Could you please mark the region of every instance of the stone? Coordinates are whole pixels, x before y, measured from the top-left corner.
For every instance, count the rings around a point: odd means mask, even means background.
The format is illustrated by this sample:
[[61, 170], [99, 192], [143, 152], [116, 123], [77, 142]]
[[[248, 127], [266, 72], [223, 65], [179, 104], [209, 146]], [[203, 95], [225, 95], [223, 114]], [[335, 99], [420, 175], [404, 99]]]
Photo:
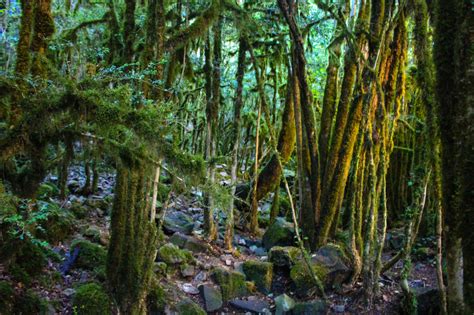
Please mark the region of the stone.
[[186, 250], [182, 250], [175, 245], [170, 243], [168, 243], [158, 248], [158, 258], [162, 261], [169, 265], [177, 265], [183, 263], [188, 263], [194, 260], [192, 253]]
[[230, 301], [230, 305], [243, 310], [258, 314], [266, 314], [270, 312], [270, 306], [268, 302], [263, 300], [250, 300], [234, 299]]
[[324, 301], [318, 300], [313, 300], [315, 301], [301, 302], [296, 303], [292, 311], [292, 314], [297, 315], [323, 315], [327, 314], [327, 305]]
[[190, 283], [184, 283], [182, 286], [183, 291], [186, 293], [190, 294], [195, 295], [199, 294], [199, 292], [198, 288], [197, 288]]
[[165, 217], [163, 223], [163, 227], [165, 231], [169, 234], [179, 232], [189, 235], [193, 231], [194, 225], [194, 221], [191, 217], [187, 215], [182, 212], [175, 211], [173, 212], [169, 212]]
[[252, 281], [255, 283], [257, 290], [265, 294], [270, 293], [271, 289], [272, 282], [273, 276], [273, 267], [272, 263], [267, 262], [263, 262], [256, 260], [249, 260], [243, 263], [243, 271], [246, 276], [247, 280]]
[[[326, 290], [329, 290], [341, 287], [342, 283], [349, 279], [351, 272], [348, 261], [343, 252], [338, 246], [329, 244], [320, 248], [311, 258], [310, 263], [312, 270]], [[319, 291], [317, 283], [309, 269], [307, 264], [301, 257], [290, 270], [290, 277], [295, 285], [297, 295], [303, 298], [311, 296]]]
[[66, 297], [70, 297], [75, 294], [76, 290], [75, 290], [72, 288], [68, 288], [64, 290], [63, 293]]
[[345, 305], [341, 305], [343, 304], [339, 305], [334, 305], [334, 311], [337, 313], [344, 313], [345, 311]]
[[198, 288], [200, 292], [201, 296], [204, 301], [205, 309], [208, 312], [212, 312], [217, 310], [222, 307], [223, 304], [221, 291], [220, 288], [216, 288], [212, 286], [206, 284], [204, 285], [200, 285]]
[[[107, 256], [107, 252], [102, 246], [90, 242], [85, 240], [74, 240], [71, 245], [71, 252], [77, 252], [77, 257], [74, 262], [74, 266], [81, 268], [92, 270], [96, 268], [101, 266], [105, 266]], [[76, 251], [75, 249], [79, 249]]]
[[292, 246], [295, 242], [294, 238], [295, 234], [294, 229], [294, 224], [287, 222], [284, 218], [278, 217], [273, 224], [270, 225], [264, 234], [262, 239], [265, 249], [268, 250], [274, 246]]
[[191, 265], [185, 264], [184, 264], [180, 266], [180, 270], [183, 277], [190, 277], [194, 276], [195, 272], [195, 267]]
[[227, 270], [223, 268], [219, 267], [215, 267], [211, 272], [210, 276], [221, 288], [222, 296], [225, 301], [227, 301], [230, 299], [247, 295], [248, 291], [245, 280], [245, 275], [241, 273], [234, 271]]
[[293, 309], [295, 305], [295, 301], [292, 298], [285, 294], [282, 294], [275, 298], [276, 311], [275, 315], [283, 315]]
[[169, 241], [179, 247], [182, 248], [189, 250], [195, 253], [205, 253], [210, 251], [210, 247], [207, 243], [196, 238], [179, 232], [176, 233], [175, 233], [170, 237]]
[[176, 307], [179, 315], [206, 315], [207, 313], [197, 304], [191, 300], [187, 298], [179, 302]]
[[91, 239], [96, 242], [98, 242], [100, 241], [101, 231], [97, 226], [92, 226], [94, 225], [90, 226], [84, 231], [83, 235]]
[[291, 246], [275, 246], [270, 249], [269, 254], [269, 261], [273, 263], [275, 266], [282, 267], [292, 267], [301, 256], [301, 252], [299, 248]]
[[203, 271], [201, 271], [195, 276], [194, 281], [198, 282], [202, 282], [207, 280], [207, 273]]

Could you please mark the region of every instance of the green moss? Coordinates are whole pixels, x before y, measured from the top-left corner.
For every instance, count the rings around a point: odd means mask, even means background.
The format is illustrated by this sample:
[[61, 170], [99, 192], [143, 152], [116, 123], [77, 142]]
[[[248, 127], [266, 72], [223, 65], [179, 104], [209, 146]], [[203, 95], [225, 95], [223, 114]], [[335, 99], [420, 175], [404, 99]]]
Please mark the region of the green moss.
[[14, 290], [10, 283], [6, 281], [0, 281], [0, 310], [8, 314], [12, 312], [13, 307], [14, 303]]
[[74, 251], [75, 247], [79, 248], [79, 254], [75, 264], [76, 267], [92, 270], [99, 267], [105, 266], [107, 254], [106, 250], [102, 246], [90, 242], [85, 240], [75, 240], [71, 245], [71, 251]]
[[154, 279], [147, 297], [147, 304], [148, 312], [151, 314], [164, 314], [166, 303], [166, 296], [165, 292], [156, 279]]
[[252, 260], [250, 260], [243, 263], [243, 270], [245, 274], [247, 279], [254, 282], [258, 290], [265, 294], [270, 293], [271, 289], [272, 282], [273, 276], [273, 264], [268, 262], [263, 262]]
[[191, 300], [187, 298], [177, 304], [177, 308], [178, 314], [183, 315], [206, 315], [207, 313], [197, 304]]
[[301, 252], [299, 248], [290, 246], [275, 246], [270, 249], [269, 254], [269, 261], [277, 266], [282, 267], [286, 266], [289, 267], [293, 266], [297, 260], [301, 256]]
[[[299, 261], [292, 267], [290, 273], [290, 277], [294, 284], [296, 289], [296, 293], [300, 296], [310, 296], [314, 294], [318, 290], [318, 285], [307, 265], [304, 261]], [[318, 264], [311, 264], [314, 273], [323, 284], [326, 279], [328, 272], [326, 268]]]
[[42, 200], [46, 200], [52, 197], [58, 196], [60, 191], [58, 187], [55, 184], [47, 182], [40, 185], [37, 190], [36, 195], [37, 198]]
[[280, 217], [275, 220], [275, 221], [267, 230], [264, 235], [262, 239], [265, 248], [268, 250], [276, 245], [287, 246], [294, 244], [294, 228], [292, 224], [286, 221]]
[[42, 314], [46, 313], [47, 307], [46, 302], [35, 293], [31, 290], [27, 290], [15, 298], [14, 314]]
[[91, 315], [98, 314], [96, 315], [111, 314], [110, 307], [110, 301], [108, 296], [104, 289], [98, 284], [94, 283], [88, 283], [81, 286], [77, 288], [74, 296], [72, 302], [74, 312], [78, 314]]
[[158, 258], [162, 261], [169, 265], [175, 265], [185, 263], [193, 263], [195, 260], [190, 251], [183, 249], [183, 250], [171, 243], [167, 243], [159, 248], [158, 253]]
[[17, 244], [19, 249], [15, 256], [14, 264], [9, 267], [9, 270], [16, 280], [26, 283], [30, 282], [32, 277], [36, 277], [38, 275], [42, 273], [43, 269], [47, 263], [47, 257], [44, 250], [30, 241], [26, 240], [18, 244]]
[[235, 271], [231, 271], [221, 268], [217, 267], [212, 270], [211, 277], [221, 288], [223, 300], [227, 300], [246, 295], [248, 292], [244, 274]]
[[70, 210], [74, 215], [76, 218], [81, 219], [82, 219], [86, 217], [89, 211], [90, 210], [86, 207], [77, 202], [75, 203], [73, 203], [70, 209]]

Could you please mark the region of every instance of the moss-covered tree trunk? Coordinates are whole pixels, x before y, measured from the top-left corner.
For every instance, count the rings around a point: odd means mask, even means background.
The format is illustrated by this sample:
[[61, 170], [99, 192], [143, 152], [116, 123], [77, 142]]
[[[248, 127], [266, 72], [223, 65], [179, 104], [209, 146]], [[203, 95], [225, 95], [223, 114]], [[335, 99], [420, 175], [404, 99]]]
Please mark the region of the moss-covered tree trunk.
[[125, 314], [144, 314], [146, 307], [146, 296], [148, 292], [153, 272], [153, 264], [157, 250], [157, 228], [155, 222], [150, 222], [150, 208], [146, 207], [149, 193], [146, 189], [148, 180], [146, 166], [138, 161], [129, 160], [125, 162], [120, 162], [116, 178], [115, 193], [111, 219], [111, 238], [107, 260], [107, 281], [109, 288], [117, 303], [120, 313]]
[[21, 10], [22, 12], [20, 29], [19, 38], [17, 46], [17, 58], [16, 62], [15, 71], [17, 76], [26, 76], [29, 72], [31, 60], [30, 46], [31, 42], [31, 37], [33, 32], [34, 14], [34, 9], [36, 5], [36, 1], [26, 0], [21, 0]]
[[445, 212], [447, 276], [447, 298], [449, 314], [466, 314], [472, 312], [473, 303], [473, 264], [472, 239], [472, 226], [468, 225], [464, 229], [465, 222], [472, 222], [472, 217], [465, 216], [472, 213], [472, 203], [467, 202], [472, 199], [472, 186], [464, 186], [472, 181], [472, 169], [467, 168], [472, 165], [472, 137], [472, 76], [473, 52], [472, 27], [473, 23], [472, 2], [460, 0], [453, 1], [439, 0], [437, 4], [437, 18], [435, 26], [435, 45], [434, 49], [437, 74], [436, 88], [439, 105], [440, 130], [442, 147], [442, 171], [443, 207]]

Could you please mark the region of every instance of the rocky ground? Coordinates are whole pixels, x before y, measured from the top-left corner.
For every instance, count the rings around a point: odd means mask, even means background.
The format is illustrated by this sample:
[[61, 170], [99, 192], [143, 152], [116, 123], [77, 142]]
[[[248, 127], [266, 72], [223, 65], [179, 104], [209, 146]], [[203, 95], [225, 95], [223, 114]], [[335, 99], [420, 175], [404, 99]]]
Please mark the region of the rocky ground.
[[[300, 250], [293, 247], [294, 231], [292, 224], [280, 218], [264, 232], [262, 238], [254, 238], [237, 228], [235, 235], [235, 252], [223, 251], [223, 231], [221, 230], [217, 242], [210, 244], [203, 238], [201, 193], [195, 192], [188, 195], [172, 196], [161, 222], [165, 235], [158, 253], [154, 271], [159, 277], [165, 302], [156, 309], [156, 313], [163, 311], [168, 314], [182, 313], [195, 314], [230, 314], [256, 313], [299, 314], [398, 314], [401, 295], [399, 282], [402, 265], [398, 263], [380, 279], [381, 293], [372, 310], [366, 310], [361, 293], [361, 282], [349, 287], [345, 283], [351, 275], [351, 263], [343, 249], [336, 245], [325, 246], [310, 258], [314, 271], [323, 282], [327, 293], [327, 301], [318, 298], [318, 291], [307, 266], [302, 259]], [[93, 281], [102, 282], [105, 278], [105, 249], [109, 241], [109, 222], [114, 180], [113, 174], [102, 173], [97, 194], [85, 197], [78, 193], [84, 182], [84, 174], [80, 168], [72, 168], [68, 185], [71, 193], [66, 201], [56, 201], [75, 216], [72, 234], [66, 239], [56, 243], [53, 249], [62, 259], [50, 260], [42, 275], [27, 285], [46, 302], [49, 314], [75, 314], [73, 301], [80, 285]], [[410, 284], [420, 294], [419, 304], [423, 307], [432, 307], [437, 298], [436, 281], [432, 250], [427, 247], [422, 247], [413, 265]], [[399, 230], [389, 231], [384, 260], [389, 259], [401, 247], [403, 235]], [[14, 290], [23, 290], [26, 284], [16, 280], [0, 264], [0, 279], [13, 283]], [[47, 179], [55, 182], [55, 177]], [[269, 208], [262, 204], [262, 209]]]

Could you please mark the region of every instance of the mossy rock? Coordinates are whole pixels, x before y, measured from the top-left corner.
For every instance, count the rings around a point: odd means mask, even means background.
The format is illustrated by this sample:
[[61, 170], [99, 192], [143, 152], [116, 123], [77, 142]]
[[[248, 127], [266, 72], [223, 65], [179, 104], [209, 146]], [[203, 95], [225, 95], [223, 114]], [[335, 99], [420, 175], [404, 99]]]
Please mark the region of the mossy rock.
[[110, 301], [109, 297], [103, 288], [103, 287], [96, 283], [90, 283], [81, 285], [77, 288], [72, 300], [72, 304], [74, 313], [80, 315], [82, 314], [87, 315], [96, 315], [111, 314], [110, 305]]
[[197, 304], [188, 298], [185, 299], [178, 303], [176, 307], [179, 315], [206, 315], [207, 313]]
[[[318, 290], [318, 284], [314, 278], [307, 264], [302, 260], [300, 260], [292, 267], [290, 273], [290, 277], [294, 284], [296, 290], [296, 294], [302, 298], [311, 296], [315, 294]], [[321, 282], [324, 283], [328, 272], [324, 266], [319, 265], [310, 263], [314, 273]]]
[[295, 241], [294, 239], [295, 233], [293, 224], [286, 221], [284, 218], [278, 217], [268, 228], [264, 234], [262, 240], [264, 246], [266, 250], [270, 250], [274, 246], [289, 246], [294, 245]]
[[74, 215], [70, 212], [68, 210], [57, 207], [53, 207], [48, 216], [46, 222], [42, 225], [44, 229], [40, 232], [38, 236], [52, 243], [56, 243], [65, 240], [74, 231], [75, 221]]
[[14, 290], [12, 286], [9, 282], [5, 281], [0, 281], [0, 310], [4, 310], [2, 311], [6, 313], [4, 314], [9, 314], [13, 312], [15, 294]]
[[84, 236], [88, 238], [97, 243], [99, 243], [101, 238], [101, 230], [96, 226], [88, 226], [83, 233]]
[[76, 249], [74, 248], [79, 248], [79, 253], [77, 259], [74, 264], [77, 267], [86, 269], [93, 270], [98, 267], [105, 266], [107, 254], [106, 250], [102, 246], [98, 245], [86, 240], [75, 240], [71, 245], [71, 253]]
[[177, 232], [172, 235], [169, 240], [172, 243], [181, 248], [189, 250], [195, 253], [204, 253], [210, 251], [210, 247], [207, 243], [192, 236], [186, 235], [182, 233]]
[[269, 261], [273, 263], [275, 266], [282, 267], [292, 267], [301, 256], [301, 251], [299, 248], [291, 246], [275, 246], [270, 249], [269, 254]]
[[191, 252], [187, 250], [181, 249], [175, 245], [170, 243], [168, 243], [158, 248], [158, 258], [162, 261], [169, 265], [178, 265], [184, 263], [194, 263], [195, 261], [194, 257], [193, 257]]
[[220, 267], [215, 267], [211, 272], [211, 277], [221, 288], [222, 296], [224, 301], [227, 301], [233, 298], [244, 296], [248, 294], [247, 285], [245, 279], [245, 275], [239, 272], [226, 270]]
[[315, 301], [298, 302], [295, 304], [293, 308], [291, 313], [296, 315], [323, 315], [327, 314], [328, 310], [328, 306], [327, 303], [321, 300], [313, 300]]
[[166, 302], [166, 296], [165, 292], [161, 286], [156, 279], [153, 279], [152, 284], [147, 296], [147, 305], [148, 313], [151, 314], [164, 314], [165, 310]]
[[273, 276], [273, 264], [268, 262], [263, 262], [255, 260], [250, 260], [243, 263], [243, 271], [247, 279], [254, 282], [258, 290], [263, 293], [266, 294], [270, 293], [271, 289], [272, 282]]
[[[349, 279], [352, 272], [348, 258], [340, 246], [332, 244], [329, 244], [322, 247], [314, 254], [312, 256], [309, 262], [314, 272], [326, 290], [339, 289], [343, 283]], [[301, 297], [307, 297], [312, 295], [318, 291], [316, 281], [312, 276], [309, 268], [307, 264], [303, 259], [299, 259], [297, 263], [291, 268], [290, 276], [295, 286], [297, 294]]]
[[45, 300], [39, 297], [36, 293], [31, 290], [28, 290], [16, 296], [15, 299], [14, 314], [45, 314], [48, 306]]
[[90, 210], [87, 206], [85, 206], [78, 202], [75, 202], [71, 205], [70, 210], [74, 215], [77, 219], [83, 219], [86, 217]]
[[52, 197], [59, 195], [60, 190], [59, 189], [56, 185], [52, 183], [47, 182], [42, 184], [38, 187], [36, 194], [37, 199], [44, 200], [46, 200]]

